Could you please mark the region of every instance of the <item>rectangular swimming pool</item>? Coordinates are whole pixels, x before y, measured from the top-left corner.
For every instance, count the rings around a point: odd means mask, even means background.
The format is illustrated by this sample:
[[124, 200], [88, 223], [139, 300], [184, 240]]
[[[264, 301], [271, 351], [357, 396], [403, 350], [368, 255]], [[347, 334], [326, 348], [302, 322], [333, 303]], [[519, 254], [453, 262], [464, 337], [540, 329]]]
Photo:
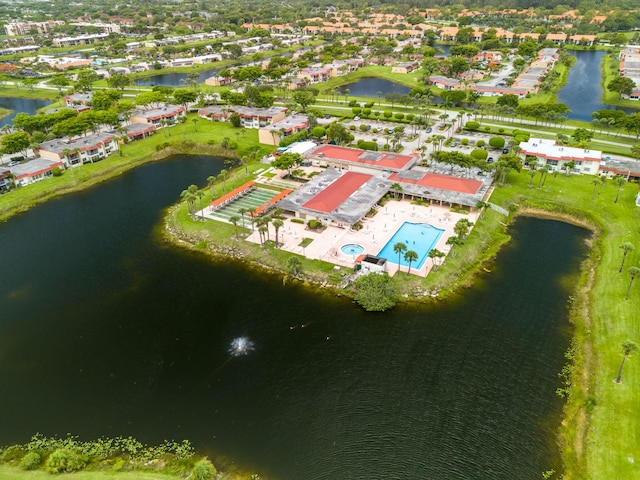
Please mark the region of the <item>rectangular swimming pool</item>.
[[444, 231], [428, 224], [405, 222], [396, 232], [380, 251], [377, 256], [384, 258], [393, 263], [398, 264], [398, 255], [394, 250], [394, 244], [401, 242], [406, 244], [407, 250], [400, 254], [400, 265], [408, 268], [409, 264], [404, 258], [404, 253], [410, 250], [415, 251], [418, 255], [417, 261], [412, 262], [412, 268], [420, 269], [424, 264], [428, 257], [429, 252], [434, 248]]

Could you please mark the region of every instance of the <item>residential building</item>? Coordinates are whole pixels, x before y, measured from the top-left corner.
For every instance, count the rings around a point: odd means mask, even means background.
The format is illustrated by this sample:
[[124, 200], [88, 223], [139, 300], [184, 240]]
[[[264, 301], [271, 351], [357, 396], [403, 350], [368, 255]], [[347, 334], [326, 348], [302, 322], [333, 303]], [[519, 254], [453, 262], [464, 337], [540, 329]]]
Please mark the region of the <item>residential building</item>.
[[156, 126], [151, 124], [145, 123], [133, 123], [123, 127], [127, 136], [130, 141], [139, 140], [146, 138], [152, 135], [156, 132]]
[[43, 142], [39, 147], [39, 151], [41, 158], [56, 161], [61, 161], [65, 167], [70, 167], [98, 161], [104, 159], [119, 148], [117, 136], [113, 133], [99, 133], [84, 137], [74, 138], [64, 138]]
[[35, 32], [40, 35], [45, 34], [52, 31], [57, 26], [65, 25], [65, 21], [58, 20], [56, 21], [34, 22], [19, 22], [9, 23], [4, 26], [7, 36], [20, 36], [29, 35]]
[[57, 38], [53, 40], [53, 45], [56, 47], [65, 47], [78, 45], [82, 45], [94, 43], [107, 39], [110, 35], [107, 33], [102, 33], [102, 34], [80, 35], [82, 36]]
[[13, 188], [14, 184], [13, 179], [13, 175], [10, 169], [6, 168], [0, 167], [0, 192], [5, 192]]
[[40, 181], [53, 176], [53, 169], [57, 167], [62, 169], [64, 167], [62, 161], [55, 161], [45, 158], [38, 158], [9, 168], [15, 177], [14, 181], [17, 186], [23, 186]]
[[306, 129], [309, 127], [309, 121], [307, 115], [299, 114], [295, 114], [284, 118], [269, 125], [259, 128], [259, 142], [263, 144], [278, 146], [280, 142], [285, 137]]
[[590, 174], [594, 175], [598, 174], [602, 158], [602, 151], [557, 145], [554, 140], [534, 138], [530, 138], [529, 141], [519, 143], [520, 154], [523, 158], [530, 157], [535, 157], [538, 162], [542, 165], [547, 165], [551, 167], [551, 171], [561, 171], [566, 169], [566, 164], [573, 161], [576, 167], [572, 170], [578, 173]]
[[185, 107], [174, 105], [168, 105], [162, 107], [143, 110], [138, 110], [132, 113], [130, 120], [131, 123], [138, 123], [151, 124], [158, 128], [160, 128], [166, 125], [173, 125], [177, 123], [177, 119], [186, 115]]

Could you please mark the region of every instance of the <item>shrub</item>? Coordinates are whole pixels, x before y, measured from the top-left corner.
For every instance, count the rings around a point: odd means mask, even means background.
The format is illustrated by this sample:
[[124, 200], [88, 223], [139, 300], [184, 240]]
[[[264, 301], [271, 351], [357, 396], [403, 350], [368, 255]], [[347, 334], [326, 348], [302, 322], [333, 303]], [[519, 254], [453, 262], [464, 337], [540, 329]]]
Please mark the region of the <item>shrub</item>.
[[370, 116], [371, 114], [371, 108], [364, 108], [362, 112], [363, 115], [366, 116]]
[[377, 143], [373, 141], [369, 141], [359, 140], [357, 144], [358, 148], [365, 150], [377, 151], [378, 147]]
[[485, 141], [481, 139], [476, 142], [476, 146], [481, 147], [483, 147], [485, 145]]
[[29, 452], [21, 459], [20, 464], [20, 468], [24, 470], [34, 470], [38, 468], [41, 462], [41, 456], [36, 452]]
[[12, 445], [5, 449], [2, 454], [1, 459], [2, 463], [6, 463], [21, 459], [25, 453], [24, 449], [18, 445]]
[[355, 115], [360, 115], [362, 113], [362, 109], [359, 107], [356, 107], [352, 108], [352, 113]]
[[369, 109], [373, 108], [374, 104], [374, 102], [369, 102], [365, 103], [365, 108], [368, 109]]
[[58, 177], [62, 175], [62, 169], [59, 167], [57, 166], [52, 169], [52, 174], [54, 177]]
[[475, 160], [480, 161], [486, 160], [488, 156], [488, 152], [486, 150], [482, 149], [476, 149], [470, 152], [470, 157]]
[[489, 145], [494, 148], [498, 149], [502, 149], [504, 147], [505, 143], [505, 142], [504, 138], [500, 137], [491, 137], [489, 140]]
[[465, 129], [474, 131], [479, 129], [480, 125], [479, 122], [473, 121], [467, 121], [465, 125]]
[[505, 129], [503, 128], [499, 128], [498, 131], [500, 133], [504, 133]]
[[350, 125], [349, 128], [349, 130], [354, 131], [356, 130], [356, 126], [354, 125]]
[[490, 132], [491, 131], [491, 127], [489, 126], [485, 126], [484, 129], [486, 132]]
[[520, 143], [526, 142], [529, 140], [528, 136], [526, 136], [518, 135], [514, 137], [514, 141], [519, 144]]
[[310, 229], [315, 229], [319, 228], [319, 223], [318, 221], [314, 219], [310, 219], [307, 224]]
[[391, 118], [393, 116], [393, 112], [389, 110], [385, 110], [383, 113], [383, 116], [387, 119]]
[[205, 458], [195, 463], [191, 473], [191, 478], [194, 480], [212, 480], [217, 472], [213, 464], [209, 460]]
[[465, 145], [469, 145], [469, 139], [465, 137], [461, 140], [461, 144], [467, 146]]
[[370, 128], [367, 124], [363, 123], [361, 125], [360, 123], [359, 129], [360, 131], [365, 132]]
[[64, 448], [60, 448], [52, 453], [48, 458], [45, 464], [45, 469], [50, 473], [59, 473], [66, 472], [66, 473], [80, 470], [86, 466], [87, 458], [84, 456], [74, 451]]
[[359, 105], [357, 101], [355, 100], [351, 100], [350, 102], [349, 100], [348, 106], [351, 107], [358, 107]]
[[317, 126], [312, 129], [312, 136], [317, 138], [321, 138], [325, 136], [326, 132], [326, 130], [324, 127], [320, 126]]
[[305, 223], [304, 220], [297, 218], [292, 218], [289, 220], [293, 223], [299, 224], [303, 224]]
[[415, 116], [414, 114], [410, 113], [406, 115], [406, 120], [410, 122], [412, 122], [414, 120]]
[[401, 120], [404, 119], [405, 115], [405, 114], [401, 112], [398, 112], [394, 114], [394, 116], [397, 120]]

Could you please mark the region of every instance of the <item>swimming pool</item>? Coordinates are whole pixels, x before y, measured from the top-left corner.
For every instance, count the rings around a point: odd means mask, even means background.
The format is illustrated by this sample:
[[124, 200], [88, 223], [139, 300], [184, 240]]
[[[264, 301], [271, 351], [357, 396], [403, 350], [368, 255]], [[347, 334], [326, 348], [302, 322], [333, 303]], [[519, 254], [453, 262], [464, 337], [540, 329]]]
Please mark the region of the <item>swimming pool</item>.
[[390, 262], [398, 264], [398, 255], [394, 250], [394, 245], [400, 242], [405, 243], [408, 249], [400, 255], [400, 265], [408, 268], [409, 264], [403, 257], [406, 251], [413, 250], [418, 254], [418, 259], [411, 264], [412, 268], [419, 269], [423, 266], [428, 257], [429, 252], [434, 248], [444, 231], [428, 224], [405, 222], [396, 232], [380, 251], [377, 256], [385, 258]]

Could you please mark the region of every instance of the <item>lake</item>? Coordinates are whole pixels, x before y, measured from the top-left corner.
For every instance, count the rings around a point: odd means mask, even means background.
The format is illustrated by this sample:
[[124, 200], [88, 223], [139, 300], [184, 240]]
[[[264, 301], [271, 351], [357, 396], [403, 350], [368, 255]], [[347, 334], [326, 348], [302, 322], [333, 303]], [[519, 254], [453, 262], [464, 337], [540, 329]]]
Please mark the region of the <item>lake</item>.
[[[220, 455], [273, 480], [358, 479], [532, 479], [551, 468], [561, 471], [556, 435], [563, 403], [555, 393], [572, 331], [567, 317], [568, 275], [576, 275], [586, 252], [587, 231], [558, 221], [521, 218], [511, 228], [512, 241], [500, 252], [494, 265], [459, 295], [429, 305], [405, 304], [385, 314], [367, 314], [349, 299], [284, 281], [279, 277], [229, 261], [213, 262], [203, 255], [166, 245], [157, 232], [165, 210], [191, 182], [202, 185], [225, 166], [222, 158], [191, 156], [143, 166], [89, 190], [51, 201], [0, 224], [0, 312], [0, 425], [0, 444], [26, 441], [35, 432], [52, 435], [78, 434], [82, 439], [130, 434], [145, 442], [190, 439], [201, 452]], [[254, 347], [241, 356], [231, 355], [232, 341], [245, 336]]]
[[12, 125], [13, 119], [17, 113], [23, 112], [32, 115], [36, 115], [38, 110], [45, 107], [51, 103], [49, 100], [14, 97], [4, 97], [0, 96], [0, 107], [12, 110], [12, 113], [8, 116], [0, 119], [0, 126], [8, 125]]
[[580, 50], [569, 52], [577, 58], [575, 64], [569, 71], [566, 83], [557, 94], [558, 102], [566, 104], [572, 111], [567, 118], [590, 122], [594, 118], [590, 115], [595, 111], [602, 109], [621, 109], [628, 113], [633, 113], [635, 109], [622, 108], [606, 104], [602, 102], [603, 90], [601, 82], [601, 67], [602, 59], [606, 52], [601, 50]]
[[411, 90], [411, 88], [385, 79], [369, 77], [370, 78], [363, 78], [353, 83], [343, 85], [337, 90], [340, 92], [345, 92], [346, 88], [350, 90], [349, 95], [355, 96], [370, 97], [378, 98], [378, 92], [382, 93], [380, 98], [384, 99], [384, 96], [389, 93], [393, 93], [408, 94]]

